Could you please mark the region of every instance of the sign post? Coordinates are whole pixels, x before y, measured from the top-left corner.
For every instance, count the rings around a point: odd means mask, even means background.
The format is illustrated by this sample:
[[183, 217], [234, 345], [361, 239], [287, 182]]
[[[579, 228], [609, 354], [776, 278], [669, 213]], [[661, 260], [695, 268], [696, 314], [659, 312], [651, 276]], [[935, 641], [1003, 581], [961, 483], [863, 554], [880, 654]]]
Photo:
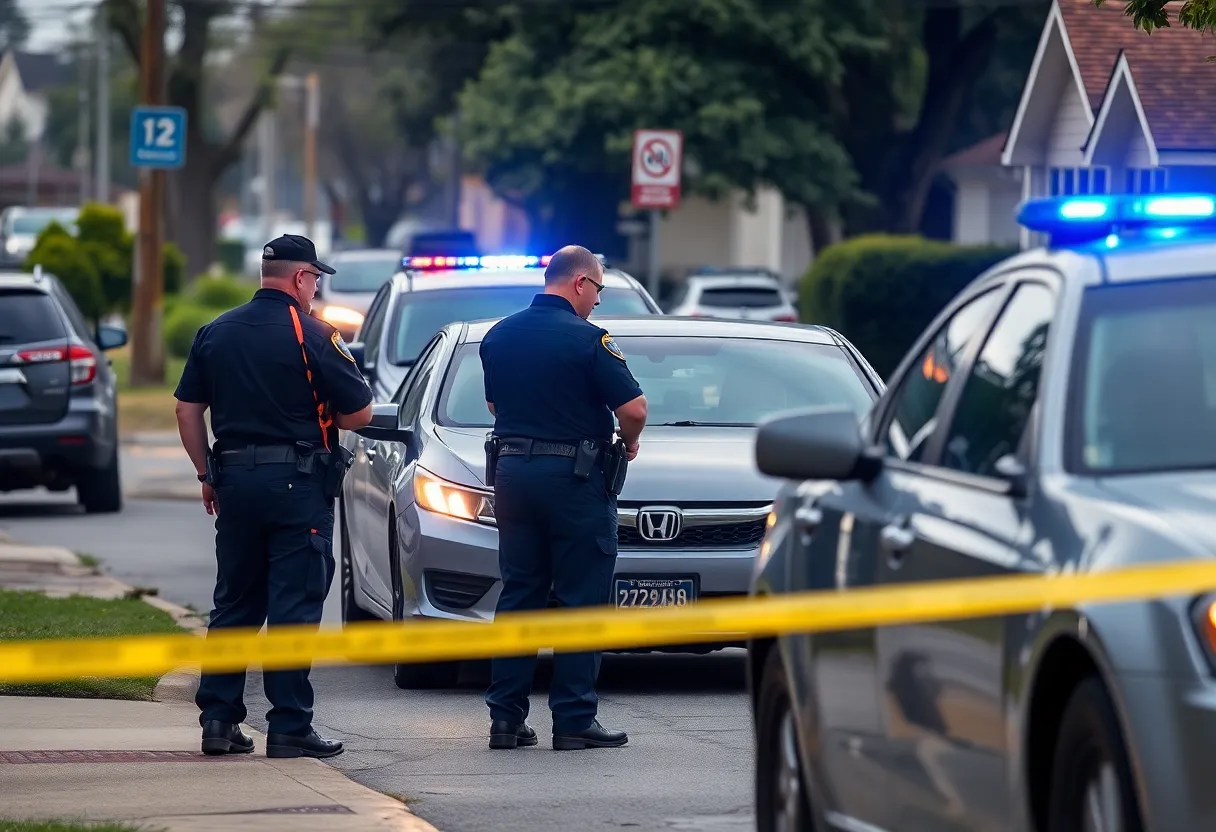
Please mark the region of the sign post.
[[659, 211], [678, 208], [681, 196], [682, 132], [674, 130], [640, 130], [634, 132], [632, 175], [632, 204], [637, 208], [649, 210], [648, 277], [648, 291], [657, 299], [659, 292]]

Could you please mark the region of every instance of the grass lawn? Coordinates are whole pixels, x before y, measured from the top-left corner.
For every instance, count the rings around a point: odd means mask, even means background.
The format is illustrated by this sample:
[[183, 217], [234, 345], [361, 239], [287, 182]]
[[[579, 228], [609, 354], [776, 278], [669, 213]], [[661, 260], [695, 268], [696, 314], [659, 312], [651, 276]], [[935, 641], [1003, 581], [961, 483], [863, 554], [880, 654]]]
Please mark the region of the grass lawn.
[[[54, 599], [38, 593], [0, 590], [0, 641], [81, 638], [127, 635], [168, 634], [183, 632], [168, 614], [138, 599], [103, 600], [85, 597]], [[132, 678], [110, 679], [90, 677], [73, 681], [12, 684], [0, 683], [0, 695], [53, 696], [57, 697], [150, 700], [158, 678]], [[5, 832], [4, 822], [0, 820], [0, 832]]]
[[162, 387], [131, 389], [129, 385], [130, 373], [130, 346], [107, 352], [118, 378], [118, 388], [119, 428], [124, 433], [176, 430], [176, 419], [174, 413], [175, 400], [173, 394], [185, 363], [183, 359], [166, 356], [165, 383]]
[[111, 823], [107, 822], [91, 824], [60, 821], [25, 821], [0, 819], [0, 832], [138, 832], [147, 827], [139, 827], [126, 824]]

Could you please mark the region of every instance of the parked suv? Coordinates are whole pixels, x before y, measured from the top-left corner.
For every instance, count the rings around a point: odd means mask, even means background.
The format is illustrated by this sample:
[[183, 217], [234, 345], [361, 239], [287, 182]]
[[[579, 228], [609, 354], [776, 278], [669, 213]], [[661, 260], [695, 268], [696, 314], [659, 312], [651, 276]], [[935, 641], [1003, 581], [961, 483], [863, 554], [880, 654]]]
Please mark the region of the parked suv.
[[102, 351], [125, 345], [128, 336], [121, 328], [102, 325], [95, 335], [67, 291], [54, 276], [41, 273], [0, 273], [0, 403], [0, 493], [43, 486], [61, 492], [75, 485], [79, 502], [88, 512], [117, 512], [123, 505], [119, 470], [115, 376]]
[[711, 317], [784, 322], [798, 322], [797, 312], [776, 276], [766, 272], [740, 270], [693, 274], [677, 290], [668, 307], [668, 314], [674, 316]]

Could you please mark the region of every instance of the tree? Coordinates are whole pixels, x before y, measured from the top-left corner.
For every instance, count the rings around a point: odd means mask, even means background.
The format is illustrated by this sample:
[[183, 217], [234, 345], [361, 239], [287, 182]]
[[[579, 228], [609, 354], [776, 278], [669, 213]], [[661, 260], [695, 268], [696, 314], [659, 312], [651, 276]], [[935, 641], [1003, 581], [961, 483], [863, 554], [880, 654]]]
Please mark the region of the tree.
[[[225, 21], [243, 14], [238, 27], [257, 31], [262, 25], [261, 6], [230, 0], [175, 0], [180, 24], [180, 45], [174, 54], [166, 56], [168, 104], [187, 110], [186, 165], [169, 176], [170, 234], [185, 256], [189, 275], [203, 273], [216, 259], [217, 218], [215, 183], [239, 159], [244, 141], [273, 95], [275, 81], [291, 55], [291, 43], [283, 39], [276, 43], [261, 67], [257, 87], [232, 129], [222, 134], [208, 115], [206, 94], [206, 62]], [[140, 61], [140, 33], [143, 15], [141, 0], [104, 0], [110, 25], [119, 36], [137, 66]]]
[[0, 53], [13, 49], [17, 49], [23, 46], [28, 38], [31, 30], [31, 26], [29, 21], [22, 11], [16, 0], [0, 0]]
[[[1176, 19], [1181, 27], [1194, 29], [1201, 32], [1216, 32], [1216, 0], [1187, 0], [1179, 6], [1168, 0], [1127, 0], [1125, 4], [1125, 13], [1132, 18], [1133, 25], [1149, 33], [1158, 28], [1167, 28], [1171, 26], [1170, 19], [1171, 3], [1177, 10]], [[1093, 0], [1095, 6], [1101, 7], [1108, 0]]]

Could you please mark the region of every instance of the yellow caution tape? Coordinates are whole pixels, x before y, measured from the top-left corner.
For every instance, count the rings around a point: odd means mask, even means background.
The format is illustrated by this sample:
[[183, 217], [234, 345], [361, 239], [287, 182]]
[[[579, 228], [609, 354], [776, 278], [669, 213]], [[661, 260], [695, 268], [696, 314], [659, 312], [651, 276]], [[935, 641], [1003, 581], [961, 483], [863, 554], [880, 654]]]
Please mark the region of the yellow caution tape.
[[206, 672], [227, 672], [259, 664], [265, 669], [288, 669], [308, 666], [477, 659], [534, 653], [539, 650], [576, 651], [727, 641], [792, 633], [867, 628], [930, 621], [996, 616], [1095, 603], [1195, 594], [1216, 588], [1216, 561], [1194, 561], [1079, 575], [1024, 575], [749, 598], [705, 600], [677, 608], [623, 610], [610, 607], [553, 610], [499, 615], [492, 624], [445, 621], [359, 623], [338, 630], [286, 625], [264, 634], [251, 629], [215, 631], [202, 638], [190, 634], [96, 639], [0, 643], [0, 682], [58, 681], [87, 676], [121, 677], [158, 675], [184, 665], [201, 665]]

